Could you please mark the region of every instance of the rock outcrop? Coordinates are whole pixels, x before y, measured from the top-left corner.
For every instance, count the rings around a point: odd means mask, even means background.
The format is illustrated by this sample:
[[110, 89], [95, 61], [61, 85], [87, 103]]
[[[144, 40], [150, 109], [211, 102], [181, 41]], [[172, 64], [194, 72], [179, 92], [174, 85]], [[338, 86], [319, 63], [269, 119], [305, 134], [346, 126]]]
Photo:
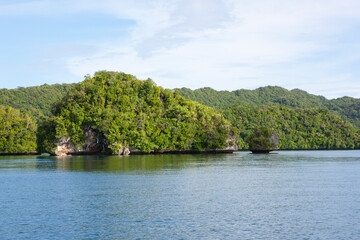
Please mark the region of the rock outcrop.
[[263, 146], [254, 146], [251, 148], [250, 149], [251, 152], [256, 154], [261, 153], [268, 153], [272, 151], [278, 150], [279, 148], [279, 139], [277, 134], [273, 132], [271, 135], [271, 137], [269, 139], [269, 143], [271, 147], [267, 147], [267, 148]]
[[259, 126], [261, 127], [256, 127], [254, 131], [247, 139], [247, 141], [249, 145], [249, 150], [253, 153], [268, 153], [271, 151], [278, 150], [279, 148], [279, 139], [277, 134], [270, 129], [264, 126]]
[[173, 153], [175, 154], [198, 153], [231, 153], [238, 150], [238, 146], [235, 133], [230, 134], [226, 141], [226, 144], [224, 148], [197, 150], [189, 149], [175, 150], [163, 149], [159, 150], [154, 148], [150, 153], [134, 148], [125, 146], [121, 144], [119, 148], [114, 152], [112, 152], [109, 145], [107, 140], [103, 134], [97, 132], [90, 127], [86, 127], [84, 132], [85, 142], [84, 147], [76, 147], [72, 142], [70, 138], [64, 137], [60, 138], [56, 140], [56, 149], [51, 155], [61, 156], [74, 155], [96, 155], [100, 154], [109, 155], [114, 154], [112, 155], [126, 156], [131, 154], [135, 155], [144, 154], [169, 154]]
[[229, 136], [226, 141], [226, 144], [224, 149], [220, 149], [218, 150], [229, 151], [237, 151], [238, 149], [238, 145], [237, 138], [235, 133], [231, 133], [233, 132], [229, 129], [229, 130], [231, 134], [229, 134]]
[[55, 141], [56, 147], [55, 151], [50, 154], [54, 155], [59, 156], [89, 154], [110, 154], [110, 149], [109, 151], [108, 146], [107, 139], [102, 135], [104, 134], [99, 133], [90, 127], [86, 127], [84, 131], [84, 137], [85, 139], [83, 147], [77, 147], [72, 143], [71, 138], [65, 137], [60, 138]]
[[75, 152], [78, 152], [78, 150], [75, 145], [71, 142], [71, 139], [66, 137], [64, 137], [57, 139], [56, 142], [57, 145], [54, 153], [51, 154], [55, 155], [60, 156], [65, 156]]

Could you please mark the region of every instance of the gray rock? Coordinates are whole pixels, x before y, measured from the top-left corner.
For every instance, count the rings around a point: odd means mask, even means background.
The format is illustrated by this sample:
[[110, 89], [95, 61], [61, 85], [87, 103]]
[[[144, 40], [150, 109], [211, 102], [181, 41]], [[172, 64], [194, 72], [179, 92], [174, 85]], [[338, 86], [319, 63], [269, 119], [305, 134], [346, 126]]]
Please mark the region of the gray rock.
[[[76, 155], [85, 154], [97, 154], [101, 153], [106, 154], [111, 154], [108, 141], [103, 134], [93, 129], [88, 125], [84, 130], [84, 146], [81, 147], [77, 147], [72, 143], [71, 138], [64, 137], [57, 139], [56, 143], [57, 147], [53, 155], [62, 156], [70, 155], [72, 154]], [[232, 152], [238, 150], [238, 146], [236, 136], [229, 127], [229, 137], [227, 138], [225, 148], [219, 149], [207, 149], [200, 152]], [[147, 154], [143, 150], [136, 149], [121, 143], [120, 146], [123, 146], [118, 149], [113, 154], [121, 156], [126, 156], [132, 154]], [[158, 150], [154, 149], [151, 153], [187, 153], [198, 152], [195, 150], [174, 150], [162, 149]], [[112, 144], [112, 147], [115, 147], [115, 144]]]
[[63, 137], [56, 140], [57, 144], [57, 146], [54, 154], [58, 156], [65, 156], [77, 151], [79, 151], [78, 150], [75, 145], [71, 142], [71, 139], [66, 137]]

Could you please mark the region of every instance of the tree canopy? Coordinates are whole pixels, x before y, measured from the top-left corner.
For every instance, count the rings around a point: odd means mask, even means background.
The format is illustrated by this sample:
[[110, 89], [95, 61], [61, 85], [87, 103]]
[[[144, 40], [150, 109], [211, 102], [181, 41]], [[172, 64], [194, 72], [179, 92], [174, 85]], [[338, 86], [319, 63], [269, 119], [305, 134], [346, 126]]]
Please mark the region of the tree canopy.
[[[268, 86], [252, 90], [241, 89], [233, 91], [217, 91], [208, 87], [193, 90], [186, 88], [176, 89], [180, 95], [186, 98], [220, 110], [234, 105], [253, 106], [283, 106], [291, 108], [320, 108], [329, 110], [343, 119], [353, 123], [355, 127], [360, 128], [360, 99], [345, 97], [329, 100], [324, 97], [311, 94], [299, 89], [295, 89], [290, 91], [280, 87], [274, 86]], [[0, 89], [0, 104], [11, 106], [24, 112], [37, 121], [43, 116], [49, 117], [51, 113], [51, 106], [62, 99], [76, 84], [63, 84], [45, 85], [40, 86], [14, 89]]]
[[16, 89], [0, 89], [0, 104], [10, 106], [16, 109], [18, 109], [22, 112], [27, 113], [30, 117], [36, 121], [39, 121], [42, 116], [48, 117], [51, 113], [51, 108], [53, 104], [61, 100], [76, 84], [59, 84], [49, 85], [45, 84], [41, 86], [29, 87], [20, 87]]
[[267, 153], [273, 150], [277, 150], [279, 146], [279, 140], [277, 135], [273, 130], [268, 127], [264, 126], [256, 126], [253, 131], [245, 140], [248, 145], [249, 145], [249, 149], [254, 153]]
[[327, 109], [331, 112], [352, 123], [358, 128], [360, 128], [360, 99], [345, 97], [329, 100], [322, 96], [318, 96], [311, 94], [299, 89], [294, 89], [290, 91], [280, 87], [274, 86], [268, 86], [266, 87], [261, 87], [254, 90], [247, 90], [243, 89], [232, 91], [217, 91], [208, 87], [195, 90], [193, 90], [186, 88], [177, 89], [180, 95], [184, 96], [186, 98], [217, 109], [224, 109], [234, 105], [253, 106], [282, 106], [295, 109], [300, 108], [304, 109], [311, 108], [316, 108]]
[[293, 109], [284, 107], [274, 106], [251, 107], [247, 106], [232, 106], [222, 111], [225, 118], [229, 120], [238, 131], [238, 140], [240, 149], [248, 149], [249, 145], [244, 141], [252, 132], [258, 126], [265, 126], [273, 129], [279, 135], [279, 149], [339, 149], [346, 148], [351, 149], [356, 148], [360, 148], [360, 130], [356, 128], [350, 123], [333, 114], [328, 109]]
[[[188, 149], [194, 149], [198, 150], [224, 148], [227, 143], [227, 139], [231, 130], [230, 125], [222, 116], [213, 109], [183, 98], [176, 92], [156, 86], [152, 80], [141, 81], [131, 75], [122, 73], [101, 71], [96, 73], [93, 78], [88, 78], [70, 90], [66, 97], [56, 104], [53, 109], [53, 115], [44, 123], [40, 125], [39, 135], [41, 151], [51, 151], [54, 147], [53, 143], [56, 138], [65, 137], [71, 138], [72, 143], [79, 147], [83, 146], [85, 141], [84, 130], [90, 127], [105, 137], [109, 148], [115, 152], [124, 145], [148, 152], [155, 149], [179, 150]], [[46, 134], [51, 128], [54, 134]]]
[[0, 105], [0, 153], [30, 153], [36, 151], [36, 126], [32, 119], [28, 115], [8, 106], [4, 106]]
[[[10, 106], [2, 108], [4, 120], [1, 124], [11, 133], [2, 135], [6, 146], [16, 131], [32, 133], [38, 124], [37, 145], [43, 151], [54, 148], [54, 140], [62, 136], [69, 136], [78, 147], [84, 144], [84, 128], [90, 127], [110, 141], [109, 145], [113, 150], [122, 144], [147, 151], [154, 149], [204, 149], [224, 146], [225, 133], [229, 132], [229, 121], [233, 126], [230, 131], [237, 131], [239, 147], [246, 150], [250, 147], [245, 141], [256, 126], [263, 125], [274, 129], [279, 135], [281, 149], [324, 149], [359, 148], [360, 108], [360, 99], [345, 97], [331, 100], [296, 89], [289, 91], [280, 87], [267, 86], [253, 90], [219, 91], [209, 88], [193, 90], [186, 88], [171, 90], [156, 86], [152, 80], [141, 81], [129, 74], [102, 71], [97, 73], [92, 77], [88, 76], [81, 84], [60, 84], [14, 89], [0, 89], [0, 104]], [[14, 108], [21, 110], [17, 116], [19, 124], [11, 123], [10, 117], [4, 117], [6, 112], [18, 112]], [[27, 151], [34, 150], [35, 137], [23, 146], [30, 146]], [[28, 130], [20, 131], [19, 127], [24, 121], [30, 124]], [[14, 146], [18, 146], [17, 152], [24, 152], [22, 145], [14, 143], [11, 151], [16, 152]]]

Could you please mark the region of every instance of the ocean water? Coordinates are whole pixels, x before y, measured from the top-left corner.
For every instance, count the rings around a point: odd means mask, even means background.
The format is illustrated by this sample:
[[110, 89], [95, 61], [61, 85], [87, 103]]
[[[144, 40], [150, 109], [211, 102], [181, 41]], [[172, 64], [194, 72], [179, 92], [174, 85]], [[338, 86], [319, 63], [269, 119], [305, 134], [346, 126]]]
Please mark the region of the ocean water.
[[255, 155], [245, 152], [230, 154], [178, 155], [157, 155], [121, 157], [115, 156], [77, 156], [60, 158], [45, 156], [0, 156], [0, 239], [360, 239], [360, 150], [352, 151], [281, 151], [266, 155]]

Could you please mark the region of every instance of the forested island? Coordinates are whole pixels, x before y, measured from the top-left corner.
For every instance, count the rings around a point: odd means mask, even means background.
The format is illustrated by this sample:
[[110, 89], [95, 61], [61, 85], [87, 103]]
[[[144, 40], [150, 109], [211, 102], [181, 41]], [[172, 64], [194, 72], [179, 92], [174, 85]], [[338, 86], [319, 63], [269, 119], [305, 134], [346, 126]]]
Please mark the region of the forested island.
[[192, 90], [185, 88], [172, 90], [160, 88], [150, 79], [142, 81], [129, 74], [115, 72], [99, 71], [93, 77], [87, 76], [83, 82], [75, 84], [65, 84], [45, 85], [34, 87], [0, 90], [0, 131], [1, 135], [0, 154], [45, 152], [58, 155], [73, 154], [118, 154], [184, 152], [231, 152], [238, 149], [249, 149], [248, 139], [257, 127], [264, 126], [277, 133], [279, 140], [279, 149], [360, 149], [360, 100], [348, 97], [330, 100], [323, 97], [310, 94], [298, 89], [289, 91], [279, 87], [263, 87], [255, 90], [217, 91], [210, 88]]

